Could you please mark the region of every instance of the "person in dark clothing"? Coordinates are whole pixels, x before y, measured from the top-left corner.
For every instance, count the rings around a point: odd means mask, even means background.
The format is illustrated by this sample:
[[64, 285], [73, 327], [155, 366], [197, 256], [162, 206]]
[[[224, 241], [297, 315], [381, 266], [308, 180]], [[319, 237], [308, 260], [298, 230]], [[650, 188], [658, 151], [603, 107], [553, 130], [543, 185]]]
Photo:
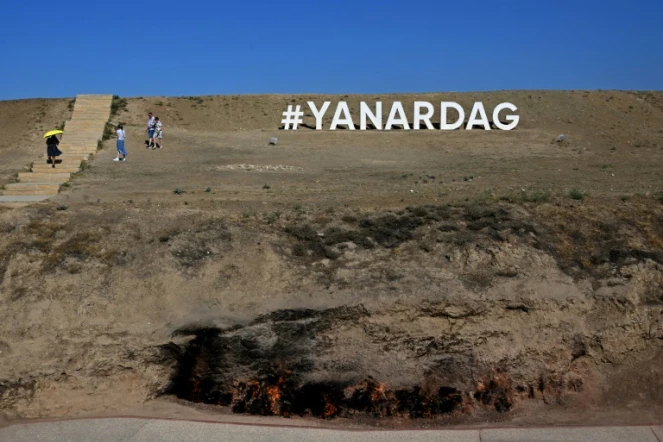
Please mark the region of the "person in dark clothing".
[[55, 168], [56, 157], [61, 155], [63, 153], [58, 149], [59, 141], [55, 135], [51, 135], [46, 141], [47, 147], [47, 154], [48, 158], [51, 163], [53, 168]]

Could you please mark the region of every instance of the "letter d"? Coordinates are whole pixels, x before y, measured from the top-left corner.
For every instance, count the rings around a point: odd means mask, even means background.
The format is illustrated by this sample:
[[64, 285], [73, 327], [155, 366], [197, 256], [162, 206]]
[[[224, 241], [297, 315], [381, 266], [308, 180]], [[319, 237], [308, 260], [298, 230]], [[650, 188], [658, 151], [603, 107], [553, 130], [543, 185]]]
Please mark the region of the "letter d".
[[[458, 103], [452, 102], [441, 102], [441, 109], [440, 130], [455, 130], [461, 127], [464, 121], [465, 117], [465, 113], [462, 107]], [[448, 124], [447, 121], [447, 108], [453, 108], [458, 112], [459, 116], [458, 120], [454, 123]]]

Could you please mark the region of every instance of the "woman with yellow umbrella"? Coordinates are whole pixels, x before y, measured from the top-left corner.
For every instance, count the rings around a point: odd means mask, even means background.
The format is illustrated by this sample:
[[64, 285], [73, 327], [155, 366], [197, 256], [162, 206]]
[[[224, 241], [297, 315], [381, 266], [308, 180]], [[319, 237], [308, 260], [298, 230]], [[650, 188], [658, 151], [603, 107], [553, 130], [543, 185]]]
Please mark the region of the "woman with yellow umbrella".
[[57, 135], [64, 132], [60, 130], [53, 130], [48, 132], [44, 136], [46, 139], [48, 160], [51, 162], [53, 168], [55, 168], [56, 157], [62, 154], [58, 147], [60, 141], [58, 140]]

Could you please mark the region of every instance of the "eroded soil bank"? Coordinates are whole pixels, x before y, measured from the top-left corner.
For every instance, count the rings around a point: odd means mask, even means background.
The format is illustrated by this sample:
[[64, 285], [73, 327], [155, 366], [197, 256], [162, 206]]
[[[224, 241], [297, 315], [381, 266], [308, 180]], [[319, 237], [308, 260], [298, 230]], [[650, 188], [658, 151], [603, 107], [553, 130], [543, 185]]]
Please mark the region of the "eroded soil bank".
[[477, 201], [374, 212], [345, 209], [315, 211], [300, 207], [251, 215], [229, 213], [204, 201], [184, 205], [174, 202], [73, 205], [65, 208], [52, 203], [0, 212], [0, 351], [0, 407], [5, 418], [72, 416], [117, 410], [161, 399], [214, 405], [208, 411], [318, 418], [402, 418], [443, 423], [471, 423], [478, 419], [509, 420], [519, 415], [559, 410], [641, 410], [644, 414], [660, 408], [663, 388], [663, 286], [663, 211], [659, 200], [639, 196], [629, 200], [544, 198], [532, 196], [515, 201]]

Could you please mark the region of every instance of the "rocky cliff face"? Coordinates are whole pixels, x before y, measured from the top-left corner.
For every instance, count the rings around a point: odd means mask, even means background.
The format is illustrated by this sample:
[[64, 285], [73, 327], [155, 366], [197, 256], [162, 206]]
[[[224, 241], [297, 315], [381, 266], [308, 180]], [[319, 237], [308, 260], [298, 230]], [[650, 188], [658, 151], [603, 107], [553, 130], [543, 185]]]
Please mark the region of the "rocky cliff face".
[[618, 207], [597, 202], [578, 204], [566, 200], [541, 204], [483, 203], [414, 207], [392, 212], [290, 213], [251, 222], [206, 211], [186, 216], [174, 208], [166, 218], [144, 212], [132, 222], [118, 207], [97, 207], [95, 211], [57, 211], [50, 206], [2, 213], [2, 253], [0, 257], [1, 342], [0, 405], [7, 416], [58, 416], [117, 409], [125, 405], [176, 397], [190, 402], [219, 405], [240, 414], [331, 417], [374, 416], [469, 420], [481, 413], [504, 419], [537, 404], [581, 410], [588, 407], [647, 407], [660, 405], [663, 329], [660, 316], [663, 309], [662, 227], [660, 205], [635, 201]]

